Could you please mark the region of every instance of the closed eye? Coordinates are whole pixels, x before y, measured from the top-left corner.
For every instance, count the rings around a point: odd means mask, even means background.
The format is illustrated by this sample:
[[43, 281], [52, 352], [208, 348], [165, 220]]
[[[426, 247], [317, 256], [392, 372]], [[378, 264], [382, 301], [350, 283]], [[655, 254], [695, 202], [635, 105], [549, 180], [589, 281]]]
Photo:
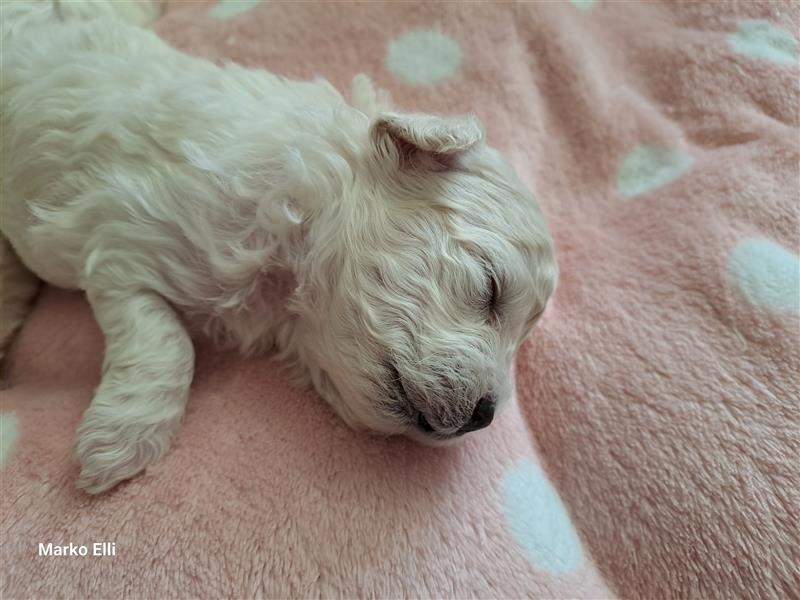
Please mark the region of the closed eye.
[[499, 310], [500, 298], [499, 286], [496, 277], [494, 277], [490, 271], [487, 271], [487, 277], [488, 281], [487, 284], [488, 294], [485, 309], [490, 315], [495, 316]]

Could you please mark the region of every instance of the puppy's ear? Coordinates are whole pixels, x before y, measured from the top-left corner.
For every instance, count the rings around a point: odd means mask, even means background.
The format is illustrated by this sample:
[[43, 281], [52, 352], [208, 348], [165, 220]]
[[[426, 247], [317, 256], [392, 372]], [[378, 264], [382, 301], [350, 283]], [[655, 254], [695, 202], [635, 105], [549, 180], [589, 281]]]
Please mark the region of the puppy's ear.
[[443, 170], [453, 165], [457, 156], [473, 147], [483, 139], [483, 132], [476, 118], [472, 117], [445, 118], [421, 114], [404, 114], [388, 113], [379, 116], [372, 125], [370, 133], [375, 148], [381, 156], [394, 157], [401, 167], [417, 168], [421, 167], [436, 170]]

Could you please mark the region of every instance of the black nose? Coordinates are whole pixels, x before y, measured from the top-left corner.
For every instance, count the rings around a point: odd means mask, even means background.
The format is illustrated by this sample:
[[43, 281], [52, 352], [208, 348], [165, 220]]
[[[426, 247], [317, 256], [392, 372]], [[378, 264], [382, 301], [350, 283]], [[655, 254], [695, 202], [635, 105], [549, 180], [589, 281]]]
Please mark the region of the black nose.
[[487, 427], [493, 420], [495, 409], [495, 400], [489, 396], [485, 396], [479, 400], [476, 406], [469, 422], [460, 429], [458, 433], [466, 433], [478, 430]]

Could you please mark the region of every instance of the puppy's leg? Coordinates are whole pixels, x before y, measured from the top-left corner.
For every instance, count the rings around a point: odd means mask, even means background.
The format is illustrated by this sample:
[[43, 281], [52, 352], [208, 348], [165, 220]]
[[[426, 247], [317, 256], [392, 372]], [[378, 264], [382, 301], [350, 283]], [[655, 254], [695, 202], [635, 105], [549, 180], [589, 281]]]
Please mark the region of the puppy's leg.
[[23, 321], [30, 308], [31, 302], [39, 287], [40, 281], [22, 263], [6, 239], [0, 234], [0, 360], [1, 362], [14, 334]]
[[161, 458], [166, 451], [183, 415], [194, 368], [194, 350], [189, 336], [173, 310], [160, 295], [147, 291], [126, 292], [89, 291], [88, 295], [96, 317], [105, 336], [106, 346], [102, 380], [78, 430], [75, 451], [81, 466], [78, 487], [90, 493], [99, 493], [138, 473]]

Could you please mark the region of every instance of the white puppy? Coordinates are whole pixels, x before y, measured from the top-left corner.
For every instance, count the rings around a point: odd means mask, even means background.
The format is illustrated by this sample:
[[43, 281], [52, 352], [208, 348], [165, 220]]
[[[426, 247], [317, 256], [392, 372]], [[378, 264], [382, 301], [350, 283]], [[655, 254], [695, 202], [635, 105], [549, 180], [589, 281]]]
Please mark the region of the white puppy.
[[[551, 239], [536, 202], [498, 152], [486, 146], [477, 120], [390, 112], [385, 98], [363, 76], [355, 77], [350, 105], [327, 81], [298, 82], [231, 64], [220, 66], [175, 51], [150, 32], [133, 25], [151, 18], [150, 5], [110, 0], [4, 4], [2, 70], [2, 232], [26, 268], [51, 285], [85, 290], [107, 342], [102, 380], [80, 426], [76, 444], [81, 488], [96, 494], [135, 474], [163, 456], [184, 412], [195, 363], [190, 332], [203, 333], [247, 353], [272, 348], [350, 424], [389, 434], [405, 433], [424, 440], [446, 440], [485, 426], [513, 393], [513, 357], [554, 290], [557, 274]], [[2, 255], [4, 313], [16, 319], [31, 289], [14, 256]]]

